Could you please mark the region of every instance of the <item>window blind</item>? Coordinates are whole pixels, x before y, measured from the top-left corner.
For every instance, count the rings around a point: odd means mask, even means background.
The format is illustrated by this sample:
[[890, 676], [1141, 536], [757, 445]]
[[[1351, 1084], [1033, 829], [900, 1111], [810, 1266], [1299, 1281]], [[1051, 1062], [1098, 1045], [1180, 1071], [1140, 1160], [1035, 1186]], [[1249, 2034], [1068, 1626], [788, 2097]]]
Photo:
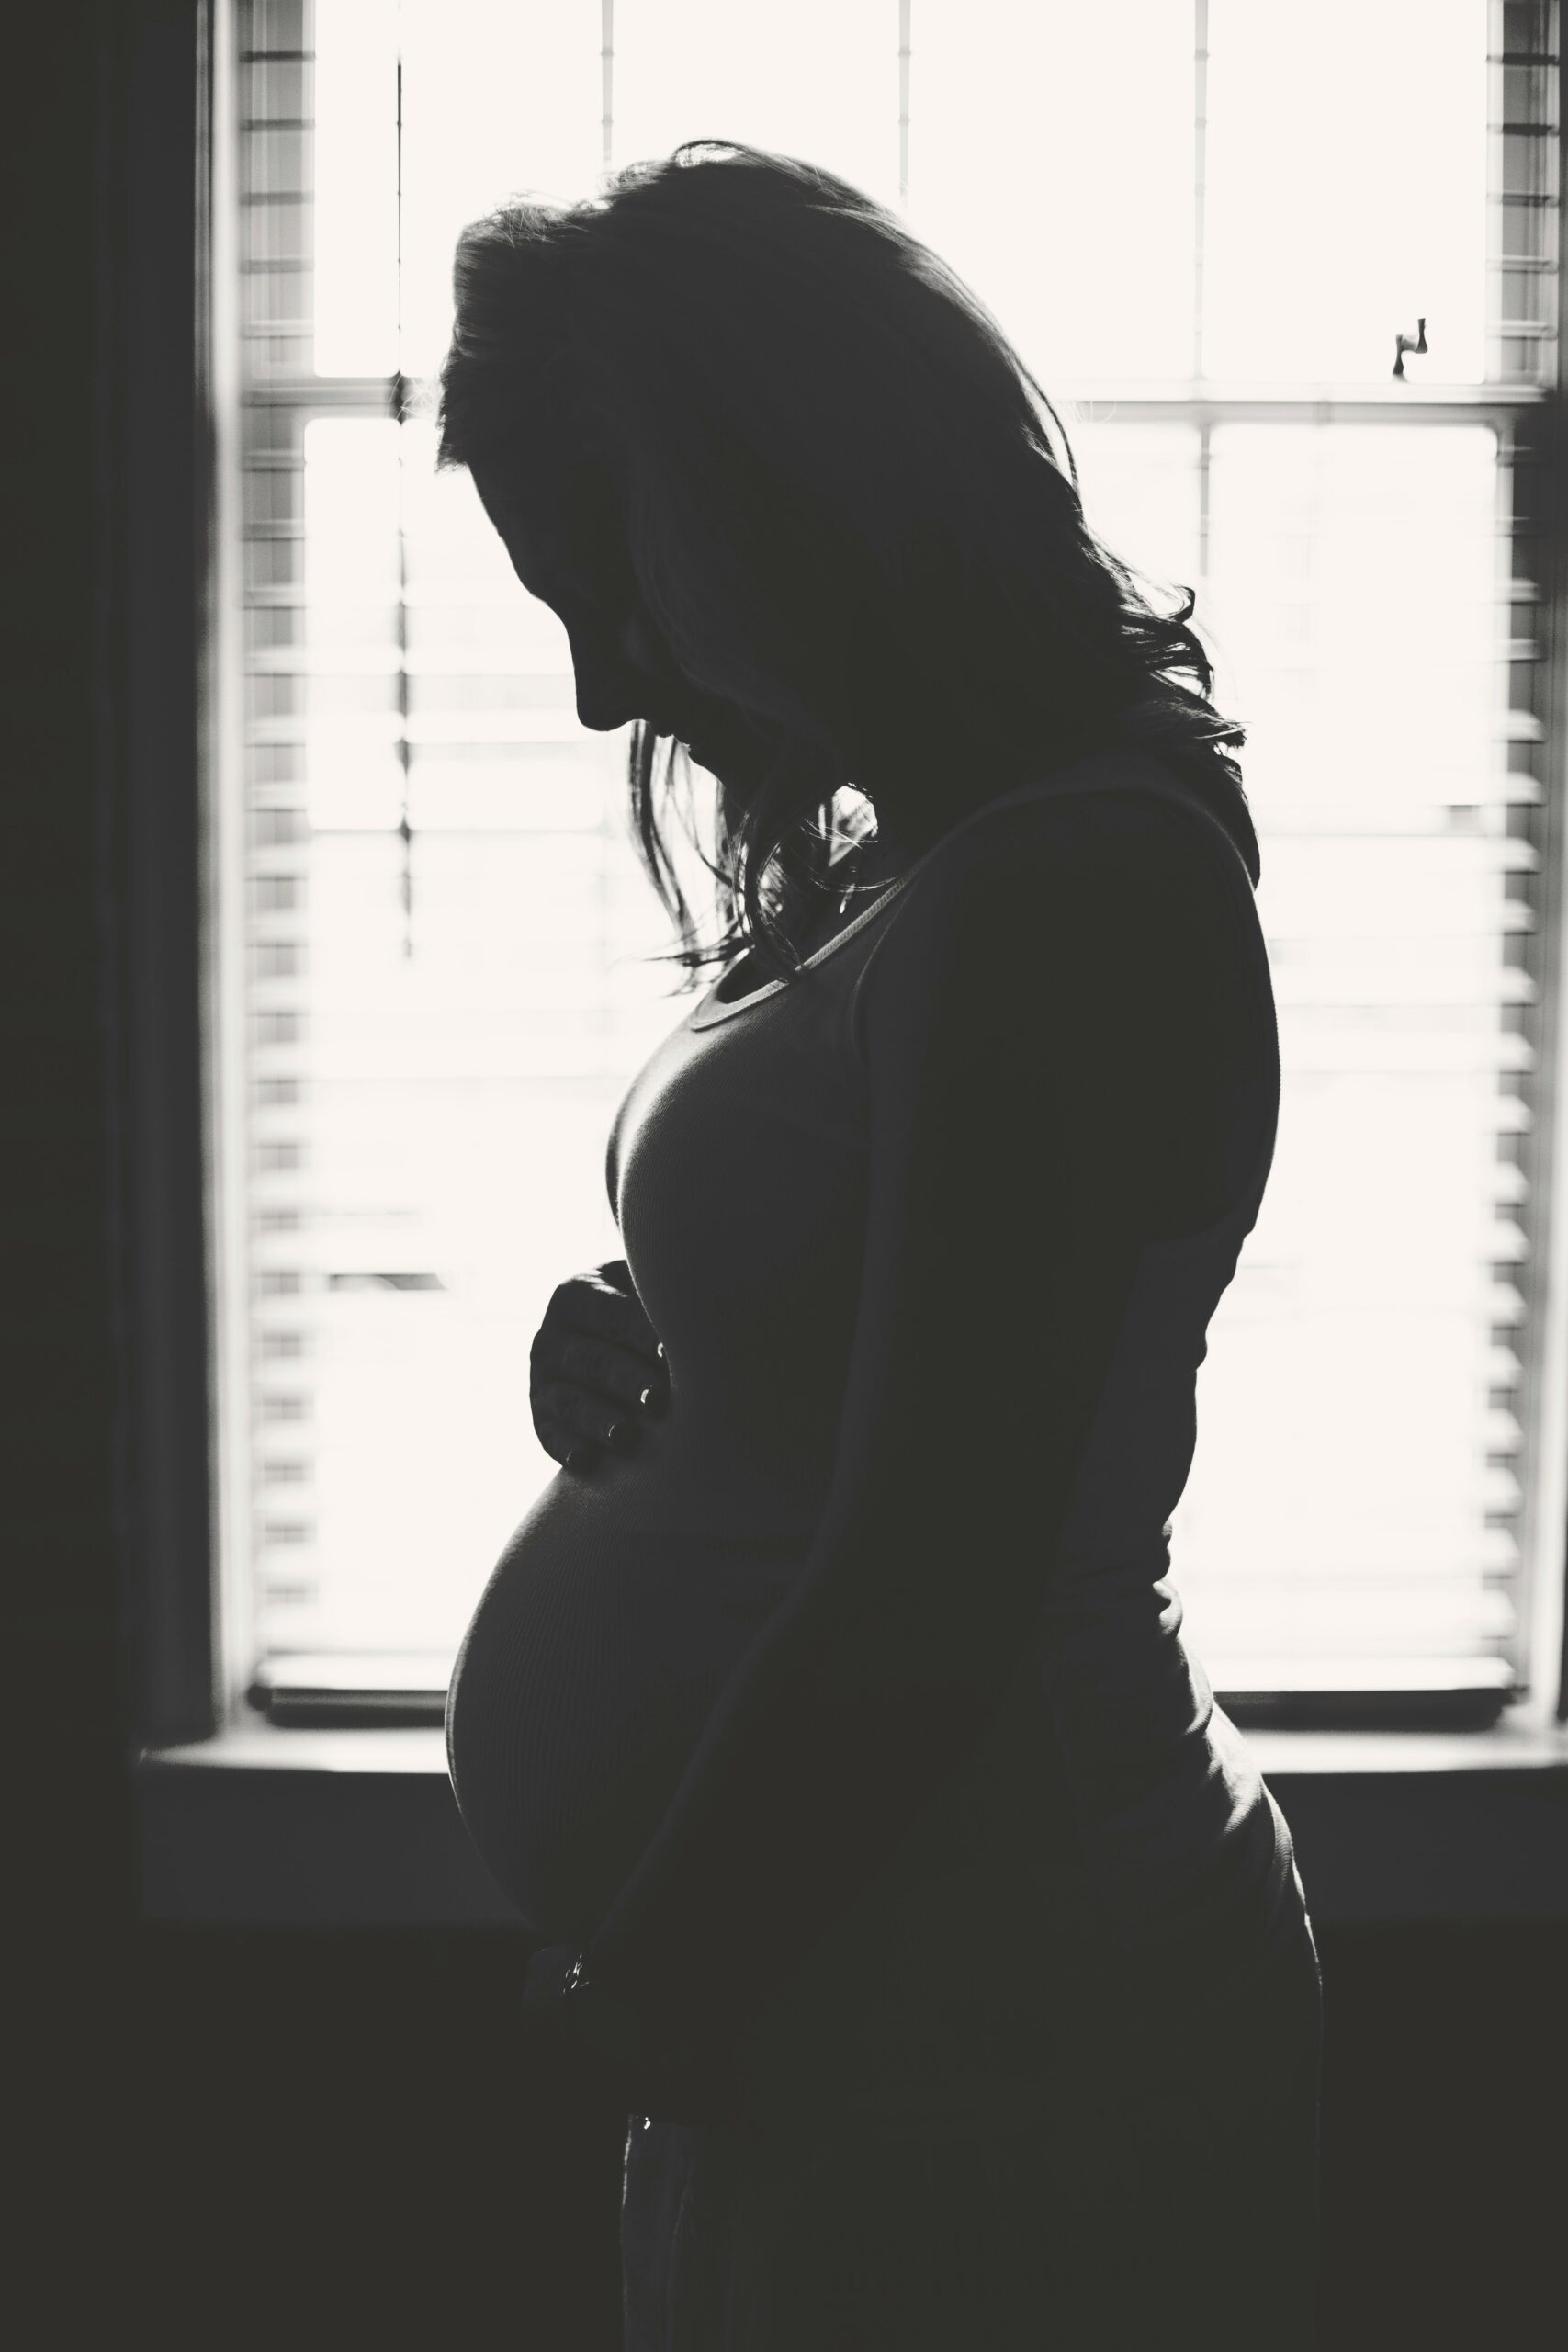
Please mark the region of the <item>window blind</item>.
[[1559, 280], [1556, 0], [1326, 0], [1307, 17], [1222, 0], [1138, 0], [1114, 11], [940, 0], [739, 7], [712, 0], [575, 0], [525, 12], [473, 0], [242, 0], [238, 110], [244, 743], [213, 787], [213, 821], [239, 841], [243, 945], [213, 1023], [227, 1069], [248, 1290], [222, 1404], [245, 1555], [228, 1566], [231, 1679], [278, 1716], [437, 1715], [451, 1655], [494, 1557], [553, 1469], [528, 1422], [527, 1347], [557, 1281], [619, 1250], [602, 1181], [609, 1119], [631, 1074], [685, 1009], [669, 968], [639, 963], [669, 942], [626, 832], [625, 741], [580, 729], [564, 631], [516, 582], [464, 476], [435, 476], [425, 388], [447, 340], [451, 248], [461, 224], [517, 187], [572, 198], [614, 164], [698, 135], [743, 138], [817, 158], [894, 205], [968, 277], [1069, 414], [1089, 518], [1120, 553], [1196, 593], [1221, 709], [1248, 723], [1243, 768], [1263, 851], [1259, 912], [1275, 975], [1285, 1089], [1272, 1183], [1200, 1372], [1198, 1457], [1170, 1540], [1192, 1637], [1224, 1698], [1242, 1716], [1482, 1719], [1529, 1684], [1529, 1583], [1553, 1534], [1531, 1519], [1539, 1484], [1542, 862], [1547, 784], [1561, 763], [1542, 614]]

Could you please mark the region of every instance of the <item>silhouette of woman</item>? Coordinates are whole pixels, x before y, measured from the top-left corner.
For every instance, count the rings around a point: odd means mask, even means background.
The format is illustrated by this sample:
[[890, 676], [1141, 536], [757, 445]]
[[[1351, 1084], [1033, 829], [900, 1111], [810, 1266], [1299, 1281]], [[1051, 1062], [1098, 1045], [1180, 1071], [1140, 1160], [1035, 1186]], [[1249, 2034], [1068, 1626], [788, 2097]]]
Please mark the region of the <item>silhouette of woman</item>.
[[[468, 1829], [536, 1939], [521, 2017], [629, 2110], [620, 2231], [626, 2352], [1186, 2345], [1288, 2352], [1314, 2342], [1321, 1976], [1287, 1824], [1184, 1639], [1168, 1537], [1195, 1449], [1194, 1385], [1211, 1317], [1256, 1219], [1272, 1159], [1280, 1073], [1253, 827], [1187, 594], [1167, 616], [1086, 525], [1062, 419], [981, 303], [892, 213], [817, 165], [711, 140], [622, 171], [581, 204], [511, 201], [459, 240], [455, 334], [443, 374], [441, 462], [467, 467], [522, 580], [567, 626], [583, 725], [632, 729], [631, 831], [679, 938], [683, 983], [723, 970], [626, 1090], [606, 1170], [626, 1257], [557, 1292], [537, 1359], [613, 1410], [663, 1344], [665, 1412], [599, 1459], [573, 1451], [506, 1546], [465, 1638], [447, 1705], [448, 1760]], [[666, 807], [693, 754], [716, 778], [713, 872], [721, 936], [700, 943], [654, 807], [654, 754], [667, 738]]]

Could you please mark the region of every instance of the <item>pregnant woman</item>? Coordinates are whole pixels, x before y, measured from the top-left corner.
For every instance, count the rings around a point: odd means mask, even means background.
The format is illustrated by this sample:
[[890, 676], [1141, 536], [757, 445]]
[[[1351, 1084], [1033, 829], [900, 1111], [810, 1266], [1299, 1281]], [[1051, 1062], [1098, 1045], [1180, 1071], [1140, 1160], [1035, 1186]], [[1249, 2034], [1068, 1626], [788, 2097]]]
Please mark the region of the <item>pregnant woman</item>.
[[[522, 582], [568, 628], [582, 724], [632, 731], [631, 831], [680, 938], [684, 979], [723, 969], [630, 1084], [610, 1134], [606, 1178], [626, 1257], [559, 1286], [534, 1347], [536, 1426], [561, 1466], [507, 1544], [465, 1638], [447, 1707], [448, 1759], [465, 1823], [536, 1939], [521, 2017], [628, 2109], [620, 2234], [626, 2352], [1202, 2346], [1290, 2352], [1313, 2343], [1321, 1976], [1286, 1823], [1184, 1637], [1168, 1538], [1196, 1446], [1195, 1385], [1211, 1318], [1258, 1216], [1273, 1154], [1280, 1074], [1269, 965], [1254, 904], [1259, 851], [1188, 596], [1167, 616], [1086, 525], [1062, 420], [988, 312], [895, 215], [820, 167], [711, 140], [621, 172], [573, 207], [515, 200], [462, 235], [442, 404], [442, 463], [466, 467]], [[665, 738], [664, 807], [688, 752], [715, 778], [716, 942], [701, 945], [654, 805], [655, 752]], [[875, 825], [846, 829], [835, 802], [852, 788]]]

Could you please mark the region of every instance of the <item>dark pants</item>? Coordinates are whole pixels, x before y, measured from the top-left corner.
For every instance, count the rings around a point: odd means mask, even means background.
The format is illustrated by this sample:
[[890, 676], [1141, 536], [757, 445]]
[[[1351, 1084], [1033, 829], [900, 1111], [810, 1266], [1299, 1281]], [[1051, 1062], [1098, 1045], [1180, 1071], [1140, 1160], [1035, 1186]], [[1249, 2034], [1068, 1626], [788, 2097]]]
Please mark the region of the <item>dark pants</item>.
[[1315, 2344], [1321, 1973], [1308, 1926], [1282, 1954], [1224, 1998], [1179, 2000], [1150, 2032], [1122, 2034], [1114, 2014], [1085, 2011], [1094, 2094], [1041, 2081], [1030, 2113], [875, 2123], [825, 2114], [812, 2125], [688, 2127], [632, 2118], [626, 2142], [621, 2231], [626, 2352], [1157, 2352], [1190, 2345], [1206, 2352], [1308, 2352]]

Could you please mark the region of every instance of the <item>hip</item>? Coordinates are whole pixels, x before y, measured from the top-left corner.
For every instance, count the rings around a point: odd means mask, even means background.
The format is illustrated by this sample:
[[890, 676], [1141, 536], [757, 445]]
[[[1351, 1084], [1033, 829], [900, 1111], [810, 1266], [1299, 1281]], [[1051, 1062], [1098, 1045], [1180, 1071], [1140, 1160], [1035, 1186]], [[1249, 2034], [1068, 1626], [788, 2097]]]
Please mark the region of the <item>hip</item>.
[[851, 1907], [759, 2013], [739, 2049], [741, 2112], [825, 2112], [876, 2120], [940, 2112], [953, 2120], [1034, 2115], [1040, 2098], [1092, 2094], [1122, 2052], [1135, 2071], [1168, 2043], [1178, 2019], [1195, 2041], [1270, 2002], [1301, 2002], [1303, 1970], [1316, 1998], [1316, 1952], [1285, 1820], [1262, 1783], [1224, 1854], [1197, 1854], [1182, 1915], [1133, 1917], [1124, 1883], [1109, 1901], [1102, 1860], [1074, 1808], [1043, 1710], [1024, 1689], [980, 1750], [945, 1789]]
[[959, 2118], [924, 2107], [898, 2116], [846, 2118], [836, 2110], [776, 2111], [744, 2125], [696, 2128], [632, 2118], [626, 2144], [621, 2224], [626, 2352], [780, 2352], [798, 2345], [1008, 2347], [1041, 2340], [1111, 2352], [1174, 2341], [1185, 2312], [1201, 2310], [1203, 2342], [1222, 2352], [1310, 2352], [1318, 2240], [1321, 1973], [1308, 1920], [1228, 1996], [1176, 2009], [1134, 2060], [1111, 2015], [1077, 2022], [1081, 2063], [1067, 2073], [1027, 2079], [1007, 2109]]

